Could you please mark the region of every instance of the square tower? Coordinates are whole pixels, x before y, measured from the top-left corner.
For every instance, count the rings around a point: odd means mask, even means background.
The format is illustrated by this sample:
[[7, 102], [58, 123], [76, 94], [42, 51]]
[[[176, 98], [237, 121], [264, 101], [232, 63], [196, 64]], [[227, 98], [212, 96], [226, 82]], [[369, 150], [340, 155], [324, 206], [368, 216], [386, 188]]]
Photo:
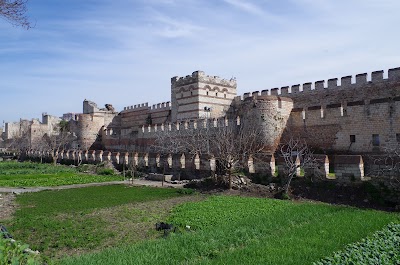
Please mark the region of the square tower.
[[202, 71], [196, 71], [185, 77], [175, 77], [171, 78], [171, 103], [172, 107], [171, 112], [171, 121], [173, 122], [181, 120], [189, 120], [201, 118], [216, 118], [224, 116], [229, 108], [234, 98], [237, 94], [237, 86], [236, 79], [232, 78], [229, 80], [221, 78], [217, 76], [208, 76]]

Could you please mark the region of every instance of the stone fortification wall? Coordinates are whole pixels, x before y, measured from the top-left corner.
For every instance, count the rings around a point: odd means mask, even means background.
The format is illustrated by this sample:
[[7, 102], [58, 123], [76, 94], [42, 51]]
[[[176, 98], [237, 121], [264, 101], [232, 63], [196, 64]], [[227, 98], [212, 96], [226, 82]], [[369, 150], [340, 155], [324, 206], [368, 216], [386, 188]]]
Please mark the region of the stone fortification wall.
[[8, 140], [10, 139], [19, 133], [20, 129], [20, 126], [18, 122], [8, 122], [6, 123], [5, 123], [4, 140]]
[[[324, 81], [318, 81], [314, 83], [306, 83], [302, 85], [296, 85], [262, 91], [261, 95], [270, 94], [293, 98], [294, 106], [287, 125], [286, 136], [293, 135], [300, 135], [308, 140], [313, 147], [319, 150], [329, 150], [339, 152], [352, 152], [356, 153], [369, 152], [382, 152], [386, 147], [395, 145], [400, 139], [400, 125], [397, 121], [400, 117], [400, 67], [388, 70], [388, 78], [384, 78], [384, 71], [375, 71], [369, 76], [365, 73], [356, 75], [354, 83], [351, 76], [342, 77], [340, 86], [337, 78], [329, 79], [326, 86]], [[250, 97], [252, 93], [246, 93], [243, 98]]]
[[79, 145], [82, 150], [87, 150], [91, 148], [102, 148], [99, 136], [102, 135], [101, 129], [105, 124], [104, 115], [100, 114], [95, 114], [79, 114], [77, 124], [77, 133], [78, 141]]
[[109, 133], [119, 135], [121, 128], [121, 118], [119, 114], [114, 109], [111, 104], [105, 104], [105, 108], [98, 108], [96, 103], [85, 99], [83, 102], [83, 113], [76, 115], [76, 121], [71, 120], [71, 128], [73, 132], [77, 134], [78, 140], [79, 148], [83, 150], [87, 150], [91, 148], [99, 149], [104, 148], [103, 136]]
[[138, 142], [138, 134], [142, 127], [142, 126], [146, 125], [158, 124], [170, 122], [171, 114], [171, 107], [170, 102], [163, 102], [150, 106], [146, 103], [125, 107], [123, 111], [120, 112], [119, 117], [119, 127], [112, 128], [111, 125], [105, 126], [103, 133], [103, 145], [105, 149], [112, 150], [131, 150], [135, 149]]
[[92, 113], [99, 112], [99, 109], [100, 110], [95, 102], [90, 101], [86, 99], [83, 102], [83, 114], [88, 114]]
[[164, 102], [162, 103], [155, 104], [150, 107], [147, 102], [145, 103], [127, 107], [120, 113], [121, 117], [121, 125], [122, 135], [126, 135], [133, 131], [138, 131], [141, 126], [145, 124], [155, 124], [164, 123], [170, 121], [170, 117], [171, 107], [170, 102]]
[[[148, 103], [127, 107], [118, 114], [110, 104], [101, 109], [93, 102], [87, 100], [83, 101], [83, 114], [78, 115], [78, 120], [72, 123], [82, 149], [88, 149], [95, 143], [101, 143], [106, 150], [127, 150], [139, 145], [145, 146], [151, 142], [151, 131], [164, 129], [171, 124], [183, 124], [187, 121], [200, 124], [202, 119], [215, 120], [242, 117], [244, 113], [249, 113], [252, 118], [256, 117], [259, 123], [264, 129], [265, 136], [272, 141], [267, 149], [273, 149], [285, 128], [284, 137], [297, 136], [304, 138], [317, 150], [344, 153], [382, 152], [387, 147], [400, 143], [400, 72], [400, 68], [389, 69], [386, 79], [383, 71], [376, 71], [369, 75], [365, 73], [353, 76], [347, 76], [340, 79], [334, 78], [328, 80], [270, 89], [259, 92], [246, 93], [242, 96], [236, 96], [236, 79], [222, 79], [216, 76], [210, 76], [201, 71], [196, 71], [185, 77], [172, 77], [171, 82], [171, 103], [167, 102], [149, 106]], [[24, 121], [16, 123], [6, 123], [4, 135], [5, 141], [18, 133]], [[290, 113], [289, 118], [285, 118]]]
[[237, 99], [233, 102], [230, 113], [236, 113], [246, 122], [253, 122], [254, 126], [258, 126], [260, 127], [264, 137], [267, 141], [265, 148], [265, 151], [270, 154], [274, 152], [279, 143], [292, 109], [293, 107], [293, 103], [292, 99], [278, 96], [273, 96], [261, 95], [258, 93], [253, 93], [251, 97], [247, 97], [242, 100]]
[[152, 107], [149, 111], [150, 116], [150, 120], [149, 120], [151, 124], [158, 124], [165, 123], [169, 121], [171, 121], [171, 107], [170, 102], [162, 102], [164, 103], [160, 103], [152, 105]]
[[148, 145], [153, 142], [157, 134], [167, 133], [168, 131], [192, 129], [201, 129], [209, 127], [216, 127], [235, 126], [246, 123], [246, 125], [251, 127], [255, 126], [260, 128], [264, 138], [268, 140], [265, 149], [265, 153], [272, 154], [279, 143], [280, 139], [285, 127], [293, 106], [293, 101], [289, 98], [274, 96], [268, 96], [254, 95], [253, 97], [249, 97], [241, 101], [236, 101], [234, 106], [232, 106], [235, 110], [230, 111], [230, 115], [224, 117], [208, 119], [199, 119], [171, 122], [156, 124], [150, 124], [142, 125], [137, 135], [137, 139], [142, 139]]
[[236, 79], [222, 79], [217, 76], [210, 76], [201, 71], [196, 71], [185, 77], [176, 77], [171, 78], [171, 101], [172, 105], [171, 116], [172, 121], [203, 118], [216, 118], [224, 116], [236, 94], [236, 90], [237, 86]]
[[31, 121], [27, 120], [21, 120], [18, 122], [7, 122], [5, 123], [4, 140], [9, 140], [16, 136], [18, 137], [22, 135], [29, 127], [31, 123]]
[[125, 129], [134, 130], [138, 128], [140, 126], [146, 123], [147, 117], [148, 119], [149, 111], [150, 108], [147, 102], [142, 104], [138, 104], [133, 106], [124, 107], [124, 110], [120, 112], [121, 118], [121, 128], [124, 132]]
[[[388, 69], [388, 78], [384, 79], [384, 72], [383, 70], [371, 72], [370, 77], [367, 73], [357, 74], [355, 78], [355, 82], [351, 81], [354, 79], [352, 76], [346, 76], [341, 78], [341, 85], [338, 84], [338, 78], [333, 78], [325, 82], [325, 80], [317, 81], [313, 83], [309, 82], [302, 85], [296, 85], [279, 88], [274, 88], [269, 91], [271, 95], [277, 94], [294, 99], [295, 104], [294, 108], [300, 108], [309, 107], [322, 104], [326, 105], [339, 103], [346, 100], [350, 102], [376, 98], [376, 96], [381, 97], [388, 97], [393, 96], [393, 92], [390, 88], [400, 82], [400, 68]], [[386, 86], [389, 90], [382, 89], [384, 90], [375, 89], [376, 87], [381, 88]]]
[[30, 144], [31, 148], [36, 149], [40, 149], [42, 145], [43, 148], [43, 137], [45, 134], [52, 135], [54, 132], [53, 128], [54, 128], [55, 124], [53, 124], [54, 126], [49, 126], [51, 125], [47, 123], [41, 123], [37, 120], [33, 119], [31, 124], [30, 127]]
[[8, 143], [12, 142], [12, 138], [20, 137], [22, 136], [27, 138], [27, 143], [29, 148], [39, 149], [44, 147], [42, 139], [45, 134], [52, 135], [55, 131], [55, 129], [61, 120], [59, 117], [54, 116], [43, 113], [42, 118], [42, 122], [39, 121], [39, 119], [25, 120], [20, 120], [19, 122], [7, 123], [6, 122], [5, 127], [4, 140]]

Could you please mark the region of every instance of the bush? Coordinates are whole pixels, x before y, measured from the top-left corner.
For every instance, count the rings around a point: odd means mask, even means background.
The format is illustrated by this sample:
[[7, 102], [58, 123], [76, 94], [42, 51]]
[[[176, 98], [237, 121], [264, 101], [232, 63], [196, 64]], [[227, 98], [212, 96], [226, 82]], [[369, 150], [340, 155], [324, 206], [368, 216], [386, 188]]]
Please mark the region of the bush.
[[94, 165], [86, 164], [82, 164], [78, 166], [77, 169], [78, 172], [94, 172], [95, 165], [94, 167]]
[[44, 263], [40, 255], [34, 253], [30, 254], [25, 251], [29, 246], [25, 244], [21, 244], [17, 241], [10, 239], [4, 239], [0, 232], [0, 264], [20, 264], [22, 265], [27, 264], [31, 265], [42, 264]]
[[109, 168], [98, 168], [96, 171], [97, 174], [102, 175], [114, 175], [114, 170]]
[[269, 175], [265, 173], [252, 173], [250, 179], [251, 177], [252, 182], [256, 183], [257, 184], [268, 185], [271, 181], [272, 183], [272, 177]]
[[375, 233], [370, 237], [364, 239], [360, 242], [348, 245], [345, 250], [334, 253], [331, 257], [328, 257], [318, 262], [312, 263], [315, 265], [331, 265], [354, 264], [382, 264], [391, 265], [400, 264], [400, 224], [394, 224], [390, 224], [384, 229]]

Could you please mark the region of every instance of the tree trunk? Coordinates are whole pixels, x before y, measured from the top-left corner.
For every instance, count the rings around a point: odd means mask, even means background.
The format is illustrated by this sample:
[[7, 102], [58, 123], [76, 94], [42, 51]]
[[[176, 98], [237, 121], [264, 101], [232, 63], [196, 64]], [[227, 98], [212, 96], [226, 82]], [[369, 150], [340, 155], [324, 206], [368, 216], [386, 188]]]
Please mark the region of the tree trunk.
[[289, 174], [289, 177], [287, 182], [284, 188], [286, 194], [290, 193], [289, 192], [290, 184], [293, 178], [296, 173], [296, 171], [293, 173]]
[[163, 171], [162, 182], [162, 186], [164, 186], [165, 172], [166, 172], [165, 167], [165, 166], [164, 164]]
[[232, 190], [232, 174], [231, 169], [228, 170], [229, 182], [229, 189]]
[[53, 165], [56, 166], [57, 162], [57, 156], [53, 155], [52, 154], [53, 161]]
[[123, 174], [124, 182], [126, 180], [125, 167], [125, 162], [124, 160], [123, 167]]

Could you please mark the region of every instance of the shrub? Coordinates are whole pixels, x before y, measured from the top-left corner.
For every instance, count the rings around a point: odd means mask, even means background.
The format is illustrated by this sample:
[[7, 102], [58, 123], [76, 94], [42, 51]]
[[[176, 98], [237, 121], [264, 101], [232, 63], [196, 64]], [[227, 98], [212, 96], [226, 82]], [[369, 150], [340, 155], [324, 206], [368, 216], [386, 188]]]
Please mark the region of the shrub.
[[348, 245], [345, 250], [334, 253], [331, 257], [328, 257], [318, 262], [312, 263], [315, 265], [331, 265], [354, 264], [384, 264], [391, 265], [400, 264], [400, 252], [398, 251], [400, 248], [400, 224], [396, 224], [392, 223], [382, 230], [375, 233], [370, 237], [364, 239], [360, 242]]
[[253, 173], [255, 174], [251, 174], [251, 178], [252, 182], [257, 183], [257, 184], [268, 185], [272, 180], [271, 175], [269, 175], [265, 173]]
[[96, 171], [97, 174], [102, 175], [114, 175], [114, 170], [109, 168], [98, 168]]
[[78, 166], [77, 169], [78, 172], [89, 172], [94, 171], [94, 167], [95, 167], [94, 165], [86, 164], [82, 164]]
[[25, 244], [21, 244], [17, 241], [10, 239], [4, 239], [0, 232], [0, 264], [22, 264], [20, 265], [28, 264], [30, 265], [43, 264], [43, 260], [39, 254], [32, 253], [28, 253], [25, 251], [29, 246]]

